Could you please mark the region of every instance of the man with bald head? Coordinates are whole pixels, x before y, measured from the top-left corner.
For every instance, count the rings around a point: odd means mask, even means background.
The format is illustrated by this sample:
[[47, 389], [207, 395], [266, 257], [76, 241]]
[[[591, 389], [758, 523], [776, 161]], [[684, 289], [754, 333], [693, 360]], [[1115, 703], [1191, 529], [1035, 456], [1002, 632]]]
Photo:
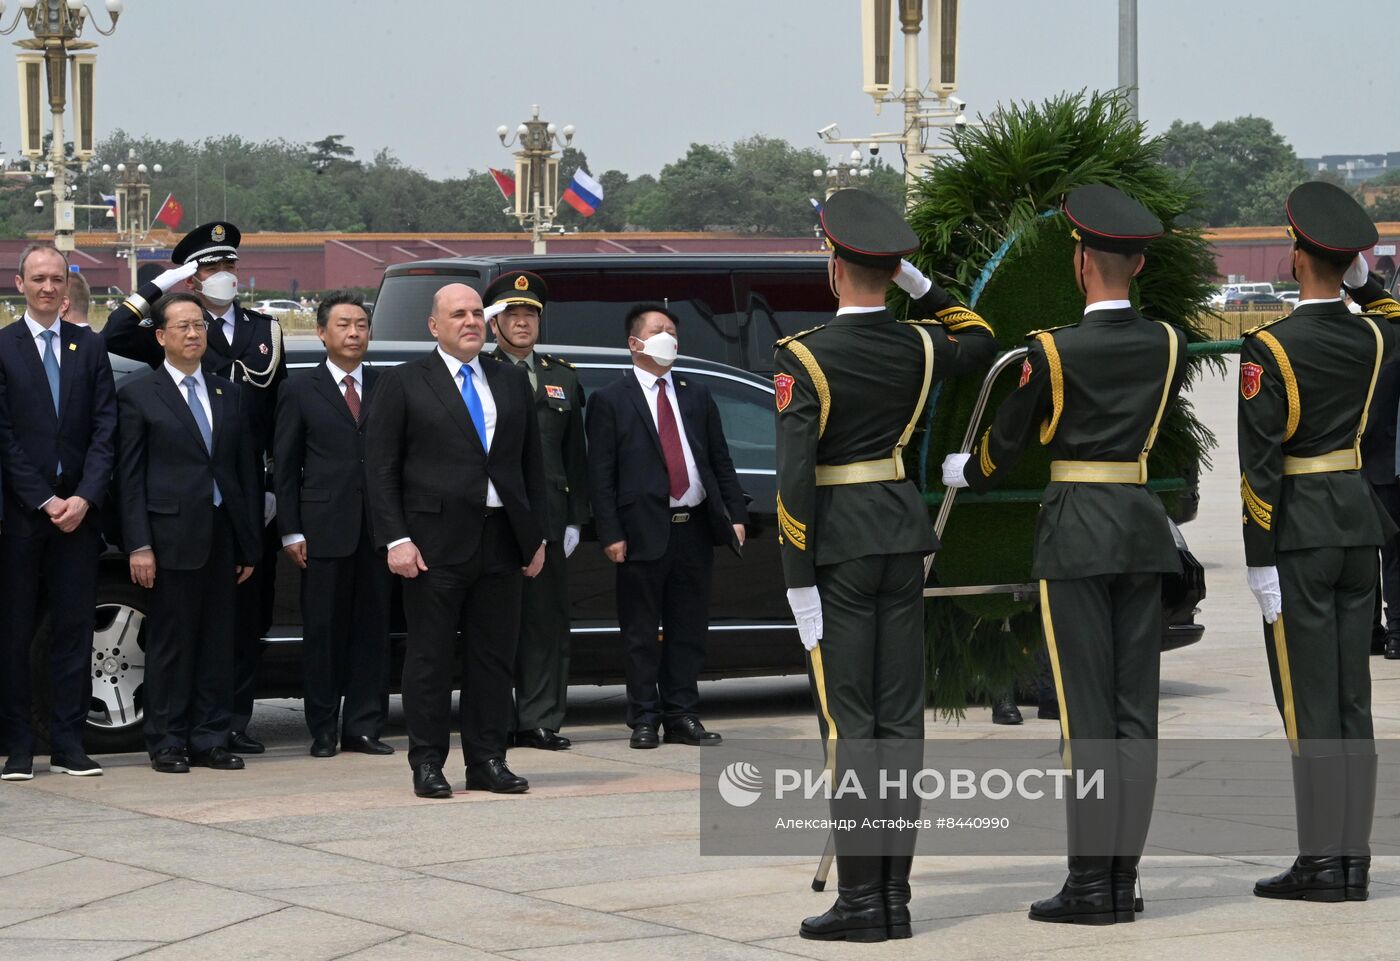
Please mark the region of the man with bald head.
[[438, 346], [421, 358], [382, 372], [365, 433], [370, 506], [376, 546], [386, 549], [389, 569], [402, 579], [407, 638], [402, 689], [415, 793], [421, 797], [451, 797], [453, 788], [442, 772], [449, 753], [451, 696], [459, 625], [462, 629], [464, 684], [460, 700], [459, 723], [466, 763], [466, 788], [501, 793], [523, 793], [529, 782], [511, 772], [505, 762], [513, 672], [523, 578], [536, 576], [543, 566], [545, 537], [541, 520], [545, 496], [543, 462], [533, 395], [526, 373], [511, 365], [481, 362], [479, 354], [485, 340], [484, 308], [479, 293], [464, 284], [449, 284], [436, 292], [427, 325]]

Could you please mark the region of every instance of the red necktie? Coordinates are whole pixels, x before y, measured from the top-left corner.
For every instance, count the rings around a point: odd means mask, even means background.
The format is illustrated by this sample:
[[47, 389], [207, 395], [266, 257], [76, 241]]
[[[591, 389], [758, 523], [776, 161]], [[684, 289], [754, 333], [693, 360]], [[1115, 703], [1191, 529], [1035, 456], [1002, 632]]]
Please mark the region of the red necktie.
[[679, 500], [691, 486], [674, 412], [669, 400], [665, 379], [657, 379], [657, 411], [658, 433], [669, 478], [669, 493], [671, 498]]
[[361, 406], [361, 402], [355, 387], [354, 378], [348, 375], [343, 378], [343, 383], [345, 387], [345, 400], [349, 409], [353, 419], [357, 424], [360, 418]]

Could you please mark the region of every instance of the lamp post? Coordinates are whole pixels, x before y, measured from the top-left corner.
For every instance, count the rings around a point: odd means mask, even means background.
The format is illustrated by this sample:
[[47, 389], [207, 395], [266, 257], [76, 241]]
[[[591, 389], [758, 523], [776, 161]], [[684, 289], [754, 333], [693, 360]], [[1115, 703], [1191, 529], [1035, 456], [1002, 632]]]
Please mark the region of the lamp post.
[[[117, 200], [118, 222], [117, 226], [119, 241], [125, 241], [125, 253], [129, 268], [129, 291], [136, 290], [138, 266], [138, 248], [147, 238], [151, 224], [150, 211], [151, 186], [147, 178], [147, 171], [158, 174], [163, 170], [158, 162], [150, 167], [136, 159], [134, 149], [129, 149], [127, 161], [116, 164], [115, 170], [121, 176], [115, 188]], [[109, 164], [102, 164], [103, 173], [111, 173], [113, 169]]]
[[[46, 80], [52, 139], [48, 160], [41, 173], [53, 183], [36, 197], [36, 207], [43, 207], [43, 196], [53, 197], [55, 247], [66, 252], [74, 249], [75, 205], [70, 198], [74, 189], [69, 177], [69, 167], [87, 163], [95, 150], [92, 107], [95, 55], [79, 52], [93, 49], [97, 44], [79, 39], [92, 12], [85, 0], [20, 0], [17, 12], [7, 27], [0, 28], [0, 35], [14, 34], [22, 19], [35, 36], [15, 42], [24, 51], [18, 55], [21, 134], [21, 153], [36, 164], [43, 155], [42, 93]], [[104, 0], [110, 24], [106, 30], [93, 17], [92, 26], [103, 36], [111, 36], [124, 6], [122, 0]], [[69, 101], [66, 79], [72, 70], [73, 157], [67, 156], [64, 117]], [[0, 1], [0, 18], [4, 12], [4, 3]]]
[[819, 186], [824, 186], [827, 200], [837, 190], [855, 186], [871, 175], [871, 168], [866, 165], [864, 157], [859, 149], [854, 149], [849, 156], [848, 161], [845, 165], [839, 165], [826, 169], [814, 169], [813, 174]]
[[514, 133], [506, 125], [498, 126], [496, 133], [503, 146], [518, 144], [521, 148], [515, 152], [515, 189], [513, 214], [524, 228], [527, 224], [532, 234], [532, 253], [544, 254], [547, 248], [542, 234], [552, 227], [559, 194], [558, 175], [558, 158], [555, 148], [570, 145], [576, 129], [570, 124], [558, 130], [554, 124], [541, 120], [539, 105], [532, 105], [532, 118], [516, 126]]

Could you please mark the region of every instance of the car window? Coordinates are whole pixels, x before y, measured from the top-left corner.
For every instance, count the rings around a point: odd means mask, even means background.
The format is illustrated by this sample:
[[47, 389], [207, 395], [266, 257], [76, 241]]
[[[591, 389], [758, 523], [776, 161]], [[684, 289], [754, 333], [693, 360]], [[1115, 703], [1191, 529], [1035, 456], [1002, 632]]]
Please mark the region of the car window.
[[757, 272], [738, 271], [734, 275], [735, 299], [746, 359], [743, 363], [734, 362], [735, 366], [762, 373], [771, 373], [774, 344], [780, 338], [828, 322], [835, 311], [835, 300], [829, 291], [824, 269]]
[[485, 285], [476, 269], [468, 268], [446, 270], [424, 268], [424, 272], [399, 274], [386, 276], [377, 293], [373, 318], [374, 336], [380, 340], [426, 341], [431, 339], [427, 329], [427, 319], [431, 310], [432, 299], [437, 290], [447, 284], [457, 282], [465, 283], [480, 291]]

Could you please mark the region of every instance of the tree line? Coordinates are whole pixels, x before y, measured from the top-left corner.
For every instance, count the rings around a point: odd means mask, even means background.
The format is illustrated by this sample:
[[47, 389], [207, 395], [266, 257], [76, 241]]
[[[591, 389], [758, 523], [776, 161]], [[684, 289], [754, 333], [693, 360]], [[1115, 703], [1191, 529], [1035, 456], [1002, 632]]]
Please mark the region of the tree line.
[[[194, 142], [140, 137], [118, 130], [101, 142], [93, 162], [77, 178], [76, 202], [95, 205], [116, 189], [116, 167], [133, 149], [139, 162], [162, 164], [163, 173], [151, 176], [153, 209], [171, 192], [185, 208], [182, 228], [225, 217], [249, 231], [425, 232], [500, 232], [520, 229], [488, 171], [467, 170], [459, 177], [436, 179], [402, 162], [386, 147], [365, 160], [337, 134], [309, 144], [279, 140], [255, 142], [233, 135]], [[816, 223], [810, 200], [825, 193], [812, 171], [832, 166], [831, 158], [814, 148], [799, 148], [782, 139], [757, 135], [726, 145], [692, 144], [684, 156], [663, 167], [659, 175], [593, 170], [584, 151], [570, 147], [561, 154], [560, 186], [583, 167], [604, 186], [604, 200], [595, 215], [586, 218], [562, 204], [556, 222], [568, 230], [740, 231], [789, 235], [807, 235]], [[1164, 163], [1188, 176], [1200, 194], [1200, 207], [1192, 219], [1211, 227], [1279, 224], [1287, 191], [1309, 176], [1290, 145], [1265, 118], [1243, 117], [1209, 126], [1175, 121], [1165, 133]], [[0, 183], [0, 237], [17, 237], [52, 227], [52, 211], [34, 208], [34, 193], [43, 179], [10, 176]], [[903, 172], [878, 158], [862, 184], [902, 204]], [[1376, 192], [1371, 212], [1378, 220], [1400, 219], [1400, 190]], [[79, 210], [79, 229], [108, 229], [112, 223], [98, 210]], [[1400, 171], [1380, 179], [1400, 189]], [[1339, 175], [1326, 171], [1318, 176], [1340, 182]]]

